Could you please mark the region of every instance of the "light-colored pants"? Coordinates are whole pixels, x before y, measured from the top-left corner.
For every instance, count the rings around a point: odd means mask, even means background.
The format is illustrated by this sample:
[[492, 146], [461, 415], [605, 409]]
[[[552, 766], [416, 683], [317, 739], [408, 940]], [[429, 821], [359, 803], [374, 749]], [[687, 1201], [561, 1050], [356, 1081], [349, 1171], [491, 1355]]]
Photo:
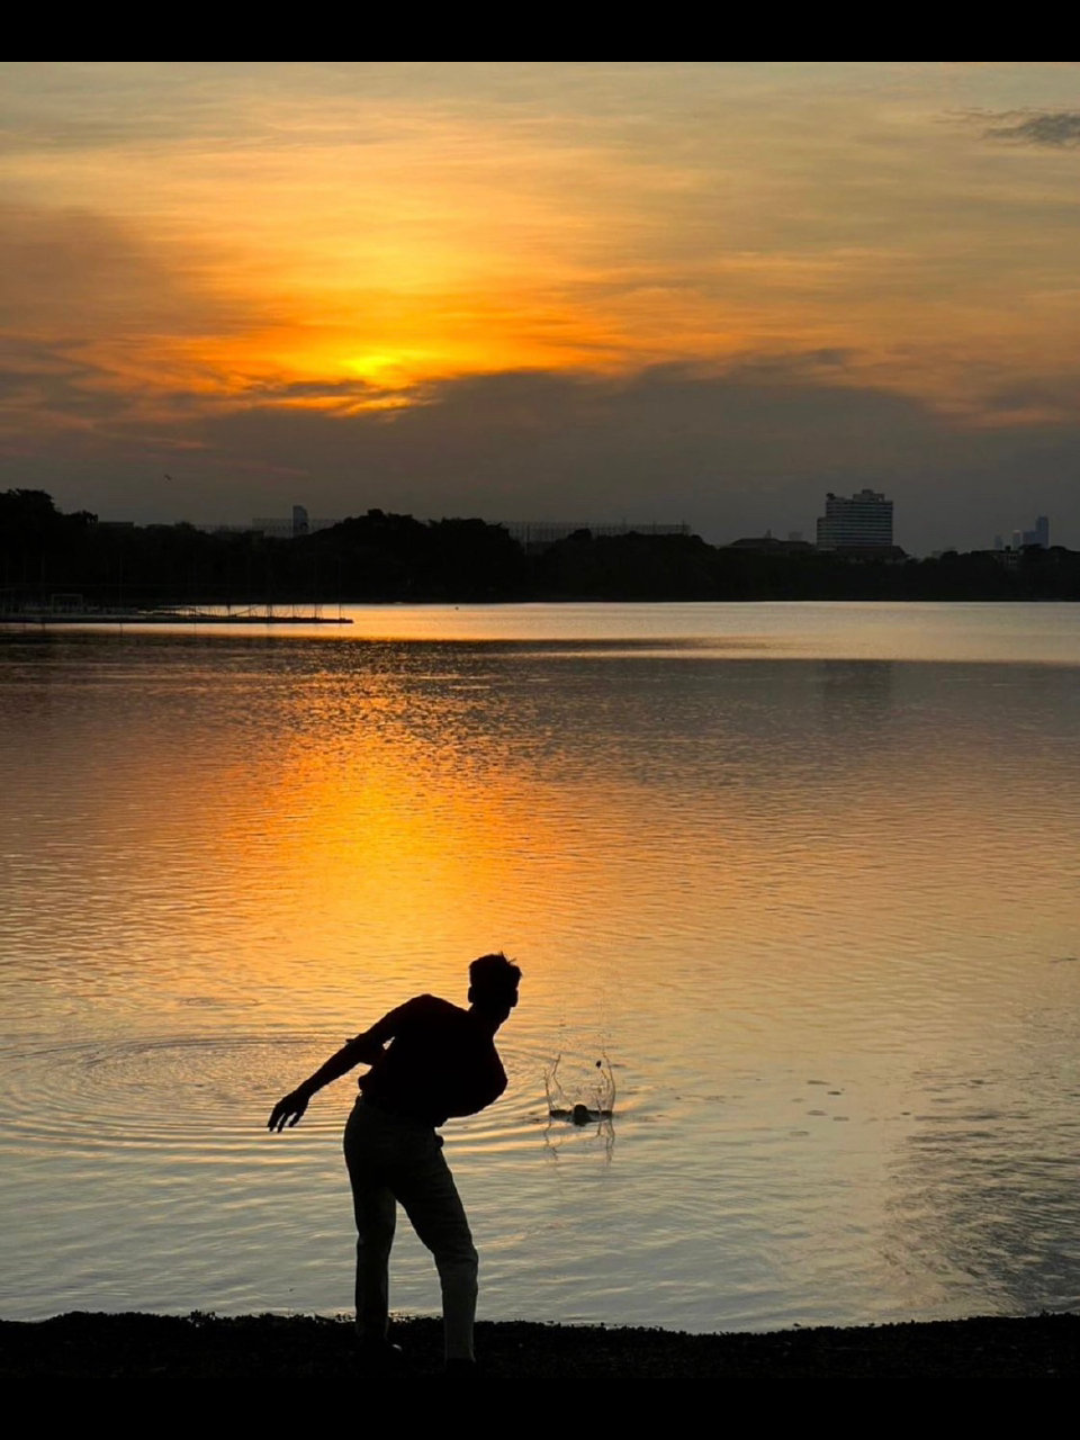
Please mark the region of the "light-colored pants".
[[423, 1123], [395, 1116], [363, 1101], [358, 1099], [345, 1128], [344, 1150], [352, 1187], [357, 1230], [356, 1323], [361, 1339], [380, 1340], [387, 1338], [389, 1299], [389, 1258], [395, 1231], [397, 1201], [401, 1203], [419, 1238], [434, 1256], [441, 1282], [447, 1359], [473, 1358], [473, 1333], [477, 1296], [478, 1258], [460, 1197], [434, 1130]]

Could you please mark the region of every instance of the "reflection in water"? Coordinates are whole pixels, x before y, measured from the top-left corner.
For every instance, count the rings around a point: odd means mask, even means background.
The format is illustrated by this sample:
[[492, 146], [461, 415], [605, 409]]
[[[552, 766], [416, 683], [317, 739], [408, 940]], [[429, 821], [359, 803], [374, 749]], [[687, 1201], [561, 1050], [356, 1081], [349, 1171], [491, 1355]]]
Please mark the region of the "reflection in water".
[[833, 723], [849, 730], [869, 730], [888, 723], [893, 705], [895, 664], [891, 662], [821, 661], [818, 665], [821, 698], [824, 709], [833, 717]]
[[[1080, 1293], [1074, 1157], [1080, 940], [1080, 668], [1019, 663], [1058, 622], [1038, 606], [1029, 646], [1014, 607], [993, 664], [903, 662], [888, 657], [923, 631], [931, 654], [989, 646], [988, 608], [915, 607], [868, 635], [853, 607], [817, 607], [801, 636], [787, 606], [740, 609], [742, 657], [759, 634], [806, 658], [721, 658], [714, 635], [669, 644], [685, 607], [618, 607], [616, 636], [526, 637], [461, 644], [214, 635], [74, 635], [0, 646], [0, 743], [11, 757], [4, 790], [5, 1059], [11, 1097], [2, 1186], [10, 1214], [35, 1217], [1, 1237], [11, 1316], [73, 1308], [347, 1309], [351, 1218], [337, 1140], [352, 1098], [347, 1080], [317, 1098], [287, 1149], [269, 1150], [259, 1129], [273, 1099], [346, 1037], [422, 988], [461, 1004], [463, 962], [499, 947], [520, 960], [528, 978], [502, 1046], [511, 1090], [492, 1110], [447, 1130], [447, 1146], [482, 1248], [486, 1313], [718, 1328], [1058, 1307]], [[593, 1105], [597, 1057], [617, 1057], [615, 1118], [580, 1126], [551, 1117], [544, 1076], [558, 1054], [566, 1107]], [[396, 1305], [436, 1308], [426, 1255], [402, 1236]]]
[[544, 1143], [546, 1151], [553, 1161], [557, 1161], [564, 1146], [574, 1145], [576, 1156], [583, 1149], [602, 1158], [605, 1163], [610, 1163], [614, 1155], [616, 1135], [613, 1117], [598, 1114], [573, 1122], [578, 1132], [572, 1137], [567, 1134], [566, 1117], [550, 1117], [544, 1131]]
[[1075, 984], [1050, 981], [1027, 1015], [1023, 1044], [983, 1056], [977, 1075], [968, 1057], [956, 1056], [950, 1066], [930, 1069], [915, 1076], [920, 1107], [916, 1125], [896, 1157], [892, 1217], [897, 1254], [912, 1256], [938, 1281], [942, 1304], [950, 1304], [956, 1313], [977, 1303], [1014, 1314], [1075, 1307], [1080, 1287], [1080, 1191], [1077, 1186], [1076, 1157], [1080, 1150], [1080, 1078], [1076, 1062], [1080, 1041]]

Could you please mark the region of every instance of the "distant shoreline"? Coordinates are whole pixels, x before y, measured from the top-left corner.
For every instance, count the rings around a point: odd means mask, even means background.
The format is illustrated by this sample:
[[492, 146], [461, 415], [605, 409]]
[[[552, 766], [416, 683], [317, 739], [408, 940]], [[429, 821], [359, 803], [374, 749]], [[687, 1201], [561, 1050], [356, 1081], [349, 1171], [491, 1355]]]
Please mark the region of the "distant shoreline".
[[254, 614], [246, 612], [231, 614], [208, 611], [165, 610], [60, 612], [36, 611], [0, 613], [0, 624], [31, 627], [38, 626], [74, 626], [103, 625], [114, 626], [147, 625], [350, 625], [354, 622], [349, 617], [335, 616], [330, 617], [314, 613], [296, 614], [287, 612]]
[[570, 601], [946, 601], [1080, 600], [1080, 553], [1042, 540], [1019, 548], [944, 552], [918, 560], [889, 542], [821, 549], [808, 542], [753, 536], [714, 546], [682, 525], [578, 529], [519, 542], [504, 525], [475, 518], [428, 521], [375, 509], [311, 532], [278, 536], [252, 531], [209, 533], [188, 524], [143, 526], [101, 523], [90, 512], [60, 513], [46, 491], [0, 493], [0, 600], [6, 610], [66, 608], [88, 610], [229, 605], [313, 606], [317, 595], [333, 594], [335, 603], [466, 603]]
[[[964, 1320], [798, 1329], [763, 1334], [727, 1333], [697, 1335], [656, 1329], [510, 1322], [479, 1322], [477, 1336], [478, 1356], [485, 1374], [495, 1378], [853, 1378], [1075, 1378], [1080, 1372], [1080, 1315], [1066, 1313], [1025, 1318], [976, 1317]], [[353, 1331], [346, 1318], [265, 1315], [228, 1318], [197, 1314], [186, 1317], [76, 1312], [37, 1322], [0, 1321], [0, 1374], [7, 1378], [275, 1378], [349, 1375], [355, 1370]], [[393, 1332], [406, 1357], [402, 1378], [438, 1377], [441, 1367], [441, 1324], [433, 1318], [396, 1321]]]
[[92, 611], [0, 610], [0, 629], [70, 628], [144, 626], [311, 626], [330, 627], [353, 625], [355, 620], [341, 613], [323, 615], [322, 610], [367, 609], [508, 609], [531, 607], [594, 606], [639, 606], [644, 609], [667, 605], [694, 606], [723, 605], [841, 605], [924, 606], [928, 604], [965, 606], [1080, 604], [1080, 597], [1022, 596], [1001, 597], [969, 596], [934, 600], [916, 596], [852, 598], [745, 596], [731, 599], [603, 597], [590, 594], [490, 600], [402, 599], [375, 598], [312, 602], [314, 609], [297, 614], [298, 607], [284, 603], [278, 612], [259, 601], [230, 613], [210, 608], [218, 602], [207, 602], [206, 607]]

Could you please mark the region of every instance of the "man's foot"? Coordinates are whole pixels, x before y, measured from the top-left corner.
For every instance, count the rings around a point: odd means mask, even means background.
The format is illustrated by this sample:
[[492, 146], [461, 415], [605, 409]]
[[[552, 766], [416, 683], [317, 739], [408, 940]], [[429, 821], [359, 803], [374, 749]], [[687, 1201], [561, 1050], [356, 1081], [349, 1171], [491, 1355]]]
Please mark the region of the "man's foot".
[[386, 1376], [400, 1374], [404, 1368], [404, 1355], [401, 1346], [392, 1343], [388, 1340], [360, 1340], [357, 1350], [357, 1368], [360, 1374], [372, 1376]]
[[475, 1359], [462, 1357], [452, 1357], [445, 1360], [444, 1374], [449, 1378], [474, 1378], [478, 1375], [477, 1365]]

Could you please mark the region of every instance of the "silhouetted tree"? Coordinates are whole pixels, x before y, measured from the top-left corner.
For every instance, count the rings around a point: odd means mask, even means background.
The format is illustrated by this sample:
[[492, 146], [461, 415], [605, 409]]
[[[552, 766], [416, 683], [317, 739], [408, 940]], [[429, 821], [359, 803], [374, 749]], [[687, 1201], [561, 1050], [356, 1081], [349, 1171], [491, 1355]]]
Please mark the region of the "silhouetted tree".
[[306, 537], [282, 539], [251, 532], [206, 533], [189, 524], [139, 526], [102, 523], [86, 511], [63, 515], [46, 492], [17, 488], [0, 494], [0, 585], [10, 594], [40, 595], [59, 590], [82, 592], [91, 601], [134, 604], [306, 602], [332, 600], [494, 601], [520, 599], [750, 600], [827, 599], [939, 600], [1080, 599], [1080, 554], [1060, 547], [1028, 547], [1022, 554], [950, 551], [922, 562], [893, 554], [774, 549], [768, 546], [713, 547], [696, 536], [638, 534], [598, 536], [583, 528], [538, 554], [526, 555], [505, 528], [476, 518], [444, 518], [430, 523], [377, 508]]

